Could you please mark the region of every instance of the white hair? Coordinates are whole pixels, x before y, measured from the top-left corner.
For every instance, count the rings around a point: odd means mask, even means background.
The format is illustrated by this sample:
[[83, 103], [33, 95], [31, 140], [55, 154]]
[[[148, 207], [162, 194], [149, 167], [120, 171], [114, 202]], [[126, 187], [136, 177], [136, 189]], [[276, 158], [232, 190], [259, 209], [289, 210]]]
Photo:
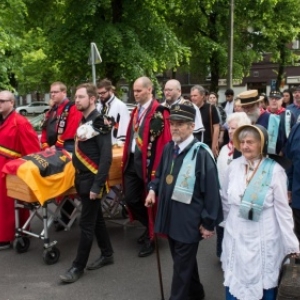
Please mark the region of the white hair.
[[232, 121], [234, 121], [236, 122], [238, 127], [245, 125], [251, 125], [251, 121], [250, 119], [245, 112], [235, 112], [231, 114], [227, 117], [226, 123], [228, 124]]

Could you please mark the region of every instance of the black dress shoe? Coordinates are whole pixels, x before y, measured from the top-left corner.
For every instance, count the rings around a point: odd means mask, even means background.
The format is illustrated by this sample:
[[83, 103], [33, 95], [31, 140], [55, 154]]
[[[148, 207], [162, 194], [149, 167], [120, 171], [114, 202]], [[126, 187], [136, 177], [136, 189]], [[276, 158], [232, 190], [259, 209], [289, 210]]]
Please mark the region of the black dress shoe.
[[10, 248], [11, 247], [11, 243], [9, 242], [0, 242], [0, 250], [5, 250]]
[[143, 244], [145, 241], [145, 240], [148, 236], [148, 229], [146, 229], [141, 236], [137, 239], [137, 243], [139, 244]]
[[205, 293], [203, 289], [202, 292], [198, 295], [196, 297], [194, 296], [189, 296], [188, 300], [204, 300], [205, 298]]
[[65, 282], [66, 283], [72, 283], [78, 280], [84, 272], [84, 271], [79, 269], [75, 267], [71, 267], [65, 274], [61, 275], [60, 276], [61, 281]]
[[113, 264], [114, 262], [114, 260], [113, 255], [109, 256], [102, 256], [101, 254], [100, 258], [99, 258], [92, 263], [87, 266], [87, 270], [95, 270], [100, 268], [106, 265]]
[[145, 257], [150, 255], [154, 252], [155, 248], [154, 242], [152, 240], [148, 239], [146, 239], [138, 255], [140, 257]]

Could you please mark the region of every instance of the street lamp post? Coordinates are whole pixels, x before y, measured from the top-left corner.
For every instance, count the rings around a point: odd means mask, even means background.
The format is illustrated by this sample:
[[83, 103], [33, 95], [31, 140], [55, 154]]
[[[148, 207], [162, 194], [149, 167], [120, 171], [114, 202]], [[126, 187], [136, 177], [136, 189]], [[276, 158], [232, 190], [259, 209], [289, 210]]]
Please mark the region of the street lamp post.
[[228, 62], [227, 81], [227, 88], [232, 88], [233, 86], [233, 82], [232, 84], [233, 78], [232, 80], [233, 68], [233, 50], [234, 44], [233, 46], [234, 28], [234, 0], [230, 0], [230, 11], [229, 30], [228, 50]]

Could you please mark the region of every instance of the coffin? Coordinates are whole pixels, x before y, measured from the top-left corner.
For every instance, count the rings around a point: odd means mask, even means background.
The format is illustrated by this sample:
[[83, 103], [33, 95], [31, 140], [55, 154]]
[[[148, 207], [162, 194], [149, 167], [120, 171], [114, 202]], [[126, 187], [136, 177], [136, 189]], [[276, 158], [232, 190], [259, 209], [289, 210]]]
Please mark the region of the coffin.
[[[7, 174], [6, 177], [7, 195], [12, 198], [26, 202], [30, 202], [31, 203], [36, 202], [40, 202], [39, 201], [35, 195], [25, 182], [21, 179], [15, 175], [13, 175]], [[62, 196], [76, 194], [76, 191], [74, 187], [73, 187], [68, 190], [59, 196]]]
[[[45, 196], [39, 199], [38, 199], [37, 195], [28, 185], [25, 181], [13, 173], [6, 171], [6, 181], [7, 193], [9, 197], [27, 202], [39, 202], [42, 204], [49, 199], [60, 196], [59, 197], [72, 194], [76, 194], [76, 191], [74, 187], [71, 187], [61, 194], [54, 191], [50, 182], [49, 183], [50, 185], [48, 189], [43, 188], [43, 195], [48, 194], [46, 191], [49, 191], [49, 198], [47, 200]], [[114, 146], [112, 150], [113, 154], [113, 158], [109, 173], [108, 182], [109, 187], [122, 184], [122, 178], [121, 167], [123, 152], [123, 147]], [[74, 178], [74, 171], [70, 161], [68, 172], [66, 173], [71, 175], [66, 177]], [[75, 182], [72, 178], [70, 182]], [[63, 179], [67, 176], [63, 175]]]
[[113, 158], [109, 173], [108, 180], [108, 185], [111, 187], [122, 183], [122, 176], [121, 167], [123, 152], [123, 147], [115, 146], [113, 146], [112, 152]]

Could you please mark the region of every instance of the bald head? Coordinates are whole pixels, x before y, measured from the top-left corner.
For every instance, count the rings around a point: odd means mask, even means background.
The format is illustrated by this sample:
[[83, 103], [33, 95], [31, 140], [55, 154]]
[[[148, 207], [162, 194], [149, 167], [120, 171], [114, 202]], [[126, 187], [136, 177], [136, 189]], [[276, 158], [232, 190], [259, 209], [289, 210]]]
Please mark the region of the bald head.
[[136, 102], [142, 105], [152, 99], [152, 93], [153, 85], [150, 79], [149, 78], [144, 76], [139, 78], [134, 82], [133, 89], [134, 95]]
[[14, 103], [14, 95], [9, 91], [5, 90], [0, 92], [0, 113], [4, 119], [13, 109]]
[[168, 104], [171, 105], [181, 96], [181, 85], [179, 81], [174, 79], [170, 79], [172, 80], [167, 81], [165, 85], [164, 92], [165, 98]]

